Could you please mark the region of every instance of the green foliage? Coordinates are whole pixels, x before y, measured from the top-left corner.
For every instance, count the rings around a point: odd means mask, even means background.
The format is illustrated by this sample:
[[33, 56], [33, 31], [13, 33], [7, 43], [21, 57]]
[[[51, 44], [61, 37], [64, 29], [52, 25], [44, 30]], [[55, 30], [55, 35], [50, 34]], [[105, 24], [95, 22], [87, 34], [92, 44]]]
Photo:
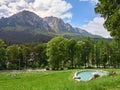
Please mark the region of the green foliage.
[[46, 66], [48, 63], [47, 61], [46, 50], [47, 45], [45, 44], [38, 44], [38, 45], [34, 47], [33, 51], [35, 56], [35, 60], [39, 63], [39, 67], [43, 67], [42, 68]]
[[23, 45], [22, 48], [21, 53], [22, 51], [22, 68], [23, 66], [26, 70], [29, 62], [31, 49], [29, 48], [31, 47], [29, 47], [25, 45]]
[[0, 48], [1, 48], [6, 46], [4, 41], [0, 39]]
[[119, 23], [120, 17], [120, 1], [118, 0], [99, 0], [99, 3], [97, 4], [95, 9], [96, 13], [100, 13], [102, 17], [104, 17], [106, 21], [105, 20], [104, 26], [108, 29], [106, 30], [110, 31], [111, 36], [112, 36], [116, 39], [120, 41], [120, 29], [119, 31], [120, 25], [120, 21]]
[[102, 68], [120, 68], [120, 59], [119, 61], [120, 55], [120, 48], [119, 44], [115, 41], [109, 41], [104, 39], [96, 41], [93, 40], [89, 38], [85, 40], [76, 41], [75, 39], [67, 39], [60, 37], [56, 37], [52, 39], [47, 43], [38, 43], [20, 44], [7, 44], [2, 40], [0, 40], [0, 69], [19, 69], [40, 68], [44, 68], [58, 70], [68, 69], [75, 68], [95, 68], [93, 67]]
[[47, 47], [47, 53], [46, 53], [48, 57], [48, 60], [52, 69], [59, 69], [61, 65], [64, 61], [62, 60], [65, 60], [66, 52], [66, 48], [65, 44], [67, 40], [63, 38], [59, 37], [55, 37], [57, 38], [54, 38], [48, 42]]
[[4, 48], [0, 48], [0, 69], [5, 69], [6, 67], [5, 63], [6, 63], [5, 59], [6, 61], [6, 49]]
[[82, 66], [84, 62], [83, 60], [85, 60], [81, 57], [83, 57], [82, 54], [83, 56], [82, 52], [84, 51], [83, 48], [84, 45], [86, 43], [82, 41], [78, 41], [75, 46], [75, 65], [76, 63], [77, 67], [81, 68], [79, 67]]
[[12, 46], [8, 46], [7, 49], [7, 55], [10, 61], [11, 60], [15, 60], [19, 59], [20, 50], [21, 48], [17, 45], [10, 45]]
[[67, 44], [67, 49], [68, 59], [69, 59], [71, 63], [70, 67], [71, 65], [71, 68], [74, 68], [74, 62], [75, 54], [75, 50], [76, 40], [72, 39], [70, 39]]
[[6, 51], [7, 57], [7, 61], [8, 65], [7, 63], [7, 68], [14, 69], [18, 69], [17, 65], [18, 65], [20, 58], [21, 49], [20, 51], [21, 48], [17, 45], [10, 45], [12, 46], [8, 46]]
[[6, 47], [5, 49], [6, 45], [5, 42], [2, 40], [0, 40], [0, 69], [5, 69], [6, 66], [5, 65], [6, 60], [5, 62], [6, 59]]

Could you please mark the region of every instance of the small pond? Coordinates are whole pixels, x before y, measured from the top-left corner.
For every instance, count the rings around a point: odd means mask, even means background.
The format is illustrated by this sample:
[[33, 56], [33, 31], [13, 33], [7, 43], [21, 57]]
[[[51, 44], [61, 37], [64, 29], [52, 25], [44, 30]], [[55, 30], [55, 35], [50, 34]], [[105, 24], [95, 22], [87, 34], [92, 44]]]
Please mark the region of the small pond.
[[88, 81], [94, 78], [95, 76], [96, 75], [100, 77], [108, 74], [107, 73], [106, 71], [98, 70], [81, 70], [83, 71], [76, 72], [74, 76], [74, 80], [75, 79], [79, 81]]

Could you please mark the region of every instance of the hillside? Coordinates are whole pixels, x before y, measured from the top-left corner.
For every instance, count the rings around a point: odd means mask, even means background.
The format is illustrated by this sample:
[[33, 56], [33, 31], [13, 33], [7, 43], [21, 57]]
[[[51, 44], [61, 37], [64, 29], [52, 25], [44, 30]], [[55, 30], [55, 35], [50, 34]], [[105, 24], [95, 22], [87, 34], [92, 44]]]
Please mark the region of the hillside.
[[86, 31], [79, 28], [75, 28], [70, 25], [69, 23], [65, 23], [62, 19], [55, 17], [48, 17], [42, 18], [35, 14], [35, 13], [29, 11], [25, 11], [25, 10], [23, 11], [13, 15], [10, 17], [6, 18], [2, 17], [0, 20], [0, 38], [2, 39], [6, 39], [15, 42], [35, 42], [33, 41], [41, 42], [45, 42], [52, 38], [53, 37], [59, 35], [64, 37], [68, 37], [69, 38], [74, 37], [79, 39], [88, 37], [97, 38], [101, 38], [100, 36], [94, 35], [91, 34]]

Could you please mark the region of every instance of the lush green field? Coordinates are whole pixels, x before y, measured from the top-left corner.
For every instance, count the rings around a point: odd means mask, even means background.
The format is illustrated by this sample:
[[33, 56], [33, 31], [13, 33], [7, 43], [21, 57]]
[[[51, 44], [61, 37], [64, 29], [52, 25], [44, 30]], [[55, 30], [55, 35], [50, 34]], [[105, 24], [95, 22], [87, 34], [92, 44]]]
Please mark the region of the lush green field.
[[[117, 72], [117, 75], [115, 76], [108, 76], [102, 77], [86, 82], [78, 82], [72, 79], [74, 74], [77, 70], [58, 71], [46, 72], [16, 72], [18, 73], [12, 72], [0, 72], [0, 90], [120, 90], [120, 70], [118, 69], [113, 70]], [[107, 71], [111, 71], [111, 69], [109, 70], [105, 70]]]

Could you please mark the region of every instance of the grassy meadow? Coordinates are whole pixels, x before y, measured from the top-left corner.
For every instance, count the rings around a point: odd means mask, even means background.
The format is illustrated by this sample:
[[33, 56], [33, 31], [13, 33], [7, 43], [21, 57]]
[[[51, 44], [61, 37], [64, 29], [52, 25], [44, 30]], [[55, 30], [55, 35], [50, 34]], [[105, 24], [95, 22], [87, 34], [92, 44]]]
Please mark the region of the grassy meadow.
[[72, 70], [58, 71], [42, 72], [0, 72], [0, 90], [120, 90], [120, 70], [118, 69], [108, 69], [104, 71], [110, 71], [114, 70], [117, 74], [116, 76], [106, 76], [102, 77], [92, 80], [85, 82], [79, 82], [74, 80], [73, 77], [74, 73], [79, 70]]

